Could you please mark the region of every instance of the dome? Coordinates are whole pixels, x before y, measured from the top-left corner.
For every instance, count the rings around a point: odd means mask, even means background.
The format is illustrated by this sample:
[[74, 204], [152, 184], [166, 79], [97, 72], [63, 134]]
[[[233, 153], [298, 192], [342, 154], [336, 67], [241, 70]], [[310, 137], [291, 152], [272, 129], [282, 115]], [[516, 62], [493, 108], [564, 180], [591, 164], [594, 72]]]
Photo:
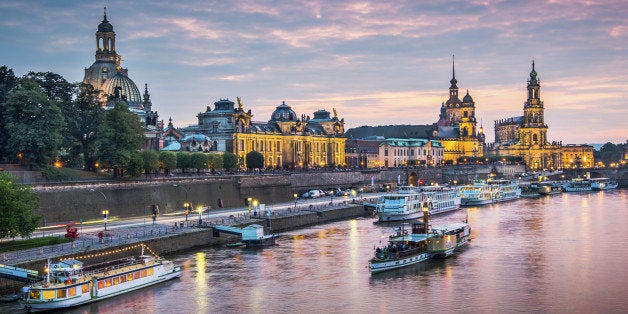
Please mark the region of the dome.
[[271, 117], [271, 121], [297, 121], [297, 117], [296, 113], [292, 110], [290, 106], [286, 105], [284, 101], [280, 106], [276, 107], [276, 110], [272, 113]]
[[330, 117], [330, 112], [327, 111], [323, 109], [317, 110], [319, 111], [314, 112], [314, 118], [311, 120], [316, 121], [332, 121], [332, 119]]
[[463, 101], [465, 103], [473, 103], [473, 99], [470, 95], [467, 89], [467, 94], [464, 96]]
[[104, 16], [102, 22], [99, 24], [98, 29], [99, 32], [113, 32], [113, 27], [109, 22], [107, 19], [106, 10], [106, 8], [105, 7]]
[[138, 88], [134, 82], [129, 78], [120, 72], [119, 71], [116, 75], [106, 80], [102, 86], [103, 92], [108, 95], [115, 95], [115, 88], [120, 86], [120, 96], [126, 96], [126, 100], [130, 107], [140, 107], [142, 99]]

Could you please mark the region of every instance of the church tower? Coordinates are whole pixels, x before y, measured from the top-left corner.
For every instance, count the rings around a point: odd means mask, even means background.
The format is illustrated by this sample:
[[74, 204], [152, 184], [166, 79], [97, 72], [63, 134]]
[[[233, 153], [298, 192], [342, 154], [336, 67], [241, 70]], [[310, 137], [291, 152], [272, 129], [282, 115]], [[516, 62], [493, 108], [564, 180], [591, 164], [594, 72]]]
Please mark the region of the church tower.
[[461, 114], [460, 105], [461, 107], [461, 100], [459, 99], [457, 81], [455, 77], [455, 61], [452, 60], [452, 79], [450, 80], [449, 95], [449, 99], [445, 103], [446, 111], [450, 121], [450, 125], [456, 125], [460, 122]]
[[96, 61], [109, 61], [114, 62], [116, 61], [115, 40], [115, 33], [112, 26], [107, 19], [106, 10], [106, 6], [104, 9], [104, 14], [102, 22], [98, 25], [98, 30], [96, 33]]
[[544, 124], [544, 110], [543, 103], [540, 99], [540, 81], [535, 70], [535, 64], [533, 60], [532, 65], [532, 69], [530, 73], [530, 77], [527, 82], [528, 97], [524, 105], [524, 111], [523, 122], [520, 131], [520, 139], [523, 145], [532, 146], [532, 145], [541, 146], [547, 145], [547, 132], [548, 126]]

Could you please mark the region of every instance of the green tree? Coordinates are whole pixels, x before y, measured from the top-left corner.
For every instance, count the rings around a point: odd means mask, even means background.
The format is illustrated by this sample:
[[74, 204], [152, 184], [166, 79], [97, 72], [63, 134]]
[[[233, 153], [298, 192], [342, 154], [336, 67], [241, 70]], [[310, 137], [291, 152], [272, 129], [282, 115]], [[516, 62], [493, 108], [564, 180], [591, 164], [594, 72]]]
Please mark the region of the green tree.
[[201, 152], [192, 152], [190, 158], [191, 168], [195, 168], [197, 169], [197, 173], [201, 173], [201, 169], [207, 169], [208, 167], [208, 159], [206, 154]]
[[66, 126], [67, 130], [63, 146], [69, 155], [70, 163], [79, 166], [88, 171], [96, 171], [97, 138], [99, 137], [99, 132], [103, 125], [105, 116], [105, 111], [99, 101], [99, 91], [94, 89], [90, 84], [80, 84], [76, 96], [75, 100], [66, 105], [61, 108], [64, 116], [66, 117]]
[[145, 168], [144, 161], [142, 154], [136, 151], [131, 153], [131, 155], [130, 159], [126, 168], [131, 177], [136, 177], [140, 176], [144, 169]]
[[207, 155], [208, 159], [208, 167], [211, 169], [212, 173], [215, 173], [215, 169], [219, 169], [223, 168], [223, 156], [220, 154], [214, 153], [210, 153]]
[[615, 163], [620, 161], [623, 157], [623, 145], [616, 145], [608, 142], [602, 146], [599, 151], [594, 151], [594, 160], [598, 161], [602, 161], [604, 164], [608, 165], [611, 163]]
[[12, 131], [8, 135], [6, 150], [9, 155], [22, 157], [20, 161], [30, 166], [36, 166], [48, 164], [57, 157], [60, 144], [62, 140], [61, 132], [65, 124], [61, 111], [57, 105], [43, 94], [38, 84], [28, 79], [23, 79], [11, 94], [5, 103], [4, 109], [4, 116], [7, 129]]
[[252, 151], [246, 154], [246, 165], [248, 169], [255, 169], [257, 168], [262, 169], [264, 165], [264, 158], [262, 154], [256, 151]]
[[187, 172], [185, 170], [189, 168], [192, 168], [191, 160], [191, 156], [190, 152], [182, 151], [177, 153], [176, 157], [177, 163], [177, 168], [181, 168], [182, 172], [183, 173]]
[[142, 151], [142, 155], [144, 166], [144, 170], [146, 175], [149, 176], [149, 175], [157, 172], [159, 168], [159, 154], [157, 151], [153, 150]]
[[[4, 65], [0, 67], [0, 134], [10, 134], [6, 128], [6, 123], [5, 118], [3, 113], [6, 112], [4, 105], [8, 97], [10, 91], [17, 86], [19, 80], [14, 74], [13, 70]], [[0, 159], [2, 159], [1, 155], [2, 156], [7, 156], [6, 152], [7, 136], [0, 136]]]
[[99, 153], [100, 159], [105, 167], [113, 169], [114, 177], [121, 176], [125, 167], [127, 167], [130, 161], [132, 153], [139, 151], [140, 147], [144, 140], [144, 136], [142, 126], [137, 116], [129, 110], [126, 103], [116, 102], [113, 109], [107, 111], [104, 123], [98, 143]]
[[163, 151], [159, 153], [159, 165], [162, 170], [163, 168], [166, 175], [170, 174], [170, 171], [177, 168], [177, 154], [173, 152], [169, 151]]
[[9, 237], [14, 237], [18, 236], [27, 237], [31, 235], [37, 226], [38, 217], [34, 216], [33, 212], [39, 205], [39, 200], [32, 187], [16, 183], [14, 178], [8, 173], [4, 172], [0, 172], [0, 238]]
[[67, 80], [60, 75], [52, 72], [33, 72], [31, 71], [24, 76], [38, 83], [49, 100], [63, 103], [61, 102], [70, 103], [76, 87], [76, 84], [69, 83]]
[[236, 155], [230, 152], [226, 152], [222, 155], [223, 163], [223, 167], [228, 171], [232, 169], [233, 168], [237, 167], [238, 163], [238, 159]]

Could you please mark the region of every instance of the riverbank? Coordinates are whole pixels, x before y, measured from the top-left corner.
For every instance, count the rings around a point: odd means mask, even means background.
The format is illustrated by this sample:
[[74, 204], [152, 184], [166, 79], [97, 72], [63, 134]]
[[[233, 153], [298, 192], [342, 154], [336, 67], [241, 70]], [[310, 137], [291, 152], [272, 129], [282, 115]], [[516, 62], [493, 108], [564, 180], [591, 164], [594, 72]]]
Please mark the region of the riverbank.
[[[252, 224], [259, 224], [264, 226], [267, 233], [272, 222], [272, 233], [279, 233], [319, 224], [358, 217], [371, 216], [372, 212], [359, 203], [338, 202], [331, 204], [309, 206], [302, 209], [290, 209], [283, 211], [274, 211], [270, 217], [255, 216], [227, 217], [207, 222], [202, 225], [193, 225], [176, 229], [170, 226], [161, 226], [151, 228], [148, 234], [139, 234], [131, 229], [116, 230], [117, 235], [103, 241], [91, 239], [87, 244], [78, 245], [66, 244], [56, 247], [17, 253], [24, 261], [16, 263], [11, 263], [11, 256], [3, 255], [4, 262], [18, 267], [36, 270], [41, 272], [44, 268], [47, 258], [62, 259], [60, 258], [82, 257], [86, 263], [93, 264], [126, 256], [128, 252], [121, 249], [137, 243], [144, 243], [158, 255], [166, 255], [201, 247], [220, 246], [240, 241], [239, 236], [214, 232], [213, 225], [218, 224], [225, 224], [238, 227], [242, 227]], [[13, 293], [25, 284], [0, 278], [0, 294]]]

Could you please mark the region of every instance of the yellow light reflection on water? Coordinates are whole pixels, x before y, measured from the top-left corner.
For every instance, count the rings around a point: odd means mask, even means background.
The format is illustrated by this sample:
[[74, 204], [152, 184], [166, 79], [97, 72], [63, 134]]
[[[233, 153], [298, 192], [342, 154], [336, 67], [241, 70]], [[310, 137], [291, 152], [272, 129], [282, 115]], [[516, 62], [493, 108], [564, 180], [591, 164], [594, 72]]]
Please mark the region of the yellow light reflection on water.
[[209, 309], [208, 306], [208, 299], [207, 295], [209, 284], [207, 281], [206, 266], [206, 254], [203, 252], [198, 252], [195, 254], [196, 264], [196, 268], [195, 287], [197, 299], [198, 311], [200, 313]]

